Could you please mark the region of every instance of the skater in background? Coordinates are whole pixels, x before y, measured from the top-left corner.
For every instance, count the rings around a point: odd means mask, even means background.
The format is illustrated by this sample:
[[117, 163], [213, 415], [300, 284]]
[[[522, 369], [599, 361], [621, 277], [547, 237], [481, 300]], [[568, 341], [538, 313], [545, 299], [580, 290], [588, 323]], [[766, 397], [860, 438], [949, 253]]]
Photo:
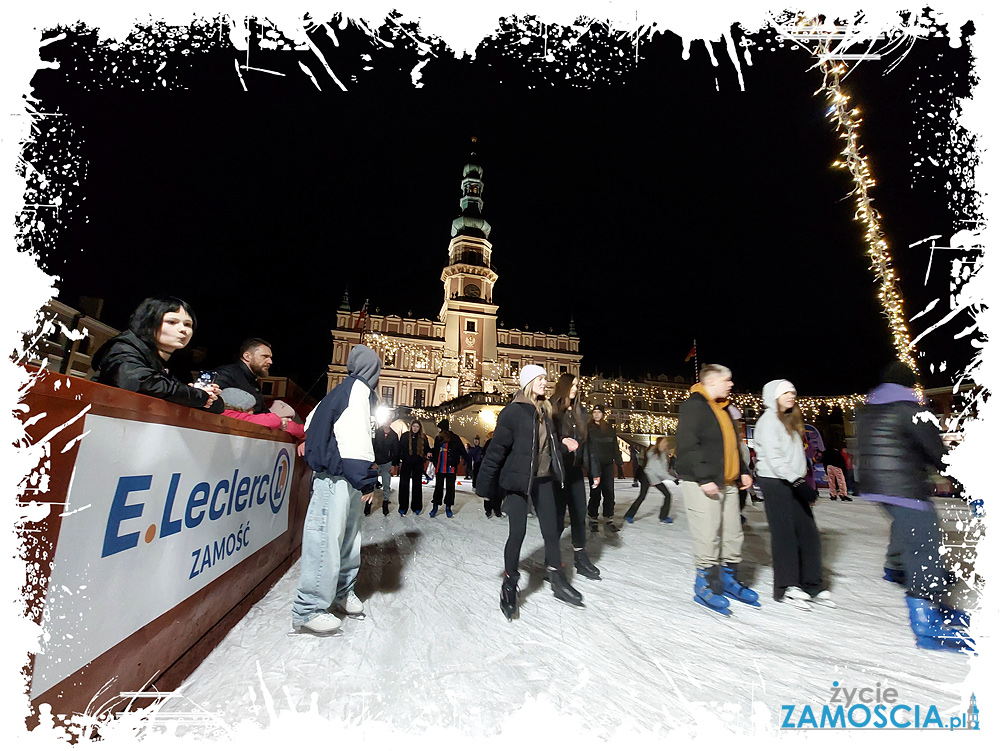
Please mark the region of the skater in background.
[[840, 449], [834, 447], [831, 443], [822, 454], [823, 462], [826, 469], [828, 490], [830, 500], [850, 501], [845, 475], [846, 465]]
[[[625, 480], [623, 468], [623, 462], [621, 453], [617, 448], [614, 457], [614, 462], [616, 469], [617, 479], [621, 480]], [[609, 419], [608, 424], [617, 436], [617, 427], [614, 419]]]
[[627, 523], [634, 523], [634, 518], [650, 487], [654, 487], [661, 492], [664, 498], [659, 514], [660, 521], [668, 524], [674, 522], [669, 515], [671, 506], [671, 494], [667, 482], [673, 480], [668, 468], [669, 440], [664, 436], [657, 439], [656, 443], [646, 451], [645, 465], [641, 473], [641, 487], [639, 495], [627, 511], [624, 518]]
[[765, 512], [771, 534], [772, 562], [774, 575], [773, 600], [811, 611], [813, 604], [835, 607], [831, 595], [822, 585], [821, 541], [811, 506], [817, 493], [806, 484], [805, 425], [801, 411], [796, 402], [796, 390], [791, 382], [781, 379], [767, 382], [761, 395], [765, 410], [756, 423], [754, 437], [757, 456], [757, 476], [765, 499]]
[[587, 427], [587, 453], [589, 457], [589, 465], [588, 469], [591, 487], [588, 508], [588, 513], [592, 531], [598, 531], [598, 511], [603, 497], [602, 508], [606, 531], [613, 532], [619, 531], [613, 521], [615, 500], [614, 482], [615, 476], [615, 462], [620, 460], [617, 435], [613, 427], [604, 420], [605, 410], [603, 405], [597, 405], [592, 411], [591, 420]]
[[435, 486], [432, 501], [432, 509], [428, 516], [435, 517], [443, 500], [448, 518], [453, 517], [452, 507], [454, 504], [458, 465], [463, 461], [467, 466], [470, 462], [462, 440], [450, 430], [450, 424], [446, 418], [437, 423], [440, 430], [432, 449], [432, 456], [435, 472]]
[[728, 595], [749, 605], [759, 606], [757, 593], [740, 582], [738, 568], [742, 558], [743, 533], [739, 518], [738, 489], [751, 487], [752, 479], [738, 449], [735, 425], [726, 409], [733, 384], [731, 371], [723, 365], [705, 364], [700, 370], [698, 383], [691, 387], [691, 394], [680, 406], [676, 438], [676, 471], [681, 480], [681, 493], [686, 503], [688, 521], [692, 536], [696, 568], [695, 601], [719, 612], [730, 615]]
[[919, 648], [968, 650], [974, 646], [966, 633], [950, 627], [954, 625], [968, 626], [965, 614], [950, 609], [945, 603], [950, 578], [940, 556], [941, 536], [928, 478], [928, 468], [944, 473], [946, 469], [943, 459], [945, 451], [936, 417], [921, 404], [915, 391], [916, 377], [913, 370], [896, 360], [883, 371], [881, 384], [869, 393], [858, 415], [857, 481], [860, 499], [881, 503], [891, 518], [890, 538], [898, 551], [905, 577], [906, 595], [911, 627]]
[[424, 466], [431, 454], [428, 442], [419, 420], [413, 419], [409, 429], [399, 442], [399, 469], [398, 510], [400, 516], [405, 516], [411, 508], [416, 516], [422, 512], [422, 479]]
[[[502, 496], [498, 488], [497, 491], [490, 497], [483, 499], [484, 507], [486, 518], [496, 517], [497, 518], [505, 518], [501, 510]], [[493, 434], [491, 432], [483, 448], [483, 458], [488, 450], [492, 439]]]
[[635, 446], [631, 443], [629, 443], [630, 462], [633, 474], [633, 480], [632, 487], [640, 487], [641, 484], [640, 477], [642, 473], [642, 462]]
[[[388, 515], [391, 492], [391, 469], [399, 464], [399, 438], [388, 421], [376, 430], [374, 441], [375, 460], [378, 466], [380, 479], [383, 515]], [[367, 517], [371, 512], [371, 501], [365, 504], [364, 512]]]
[[361, 523], [364, 503], [371, 501], [377, 476], [372, 438], [372, 423], [376, 389], [382, 364], [377, 354], [366, 345], [354, 345], [346, 363], [347, 377], [324, 397], [311, 414], [307, 425], [304, 458], [313, 472], [311, 493], [302, 536], [300, 577], [292, 609], [292, 625], [295, 630], [326, 634], [338, 629], [342, 622], [330, 609], [349, 616], [363, 616], [363, 605], [353, 591], [361, 563]]
[[473, 487], [474, 488], [477, 481], [478, 474], [481, 464], [484, 450], [480, 443], [480, 437], [476, 435], [472, 446], [468, 448], [467, 452], [471, 466], [471, 476]]
[[[547, 381], [545, 369], [537, 365], [525, 365], [520, 372], [520, 387], [510, 403], [499, 413], [493, 439], [483, 461], [477, 493], [482, 497], [490, 497], [498, 489], [505, 494], [504, 504], [509, 524], [509, 534], [504, 550], [504, 575], [500, 599], [501, 612], [510, 620], [518, 613], [517, 597], [518, 563], [526, 529], [529, 498], [534, 502], [544, 543], [546, 570], [555, 597], [575, 606], [582, 606], [582, 595], [567, 582], [561, 561], [555, 488], [566, 480], [557, 435], [551, 416], [551, 406], [545, 396]], [[563, 438], [561, 442], [571, 451], [580, 448], [573, 439]]]
[[556, 508], [560, 536], [564, 528], [567, 509], [569, 513], [576, 571], [586, 578], [600, 580], [600, 571], [590, 560], [585, 548], [587, 499], [583, 473], [586, 462], [587, 429], [588, 417], [578, 397], [578, 378], [569, 372], [559, 375], [551, 400], [553, 407], [552, 419], [556, 429], [559, 449], [562, 453], [565, 480], [561, 487], [555, 488]]

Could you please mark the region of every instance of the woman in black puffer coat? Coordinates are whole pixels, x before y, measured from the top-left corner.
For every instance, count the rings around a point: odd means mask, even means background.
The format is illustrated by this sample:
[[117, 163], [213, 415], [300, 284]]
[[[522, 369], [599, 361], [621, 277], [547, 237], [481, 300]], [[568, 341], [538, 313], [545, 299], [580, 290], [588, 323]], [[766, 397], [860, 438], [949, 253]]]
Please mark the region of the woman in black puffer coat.
[[545, 545], [545, 557], [549, 580], [555, 597], [574, 605], [582, 605], [582, 595], [568, 584], [562, 567], [559, 546], [560, 525], [557, 517], [556, 488], [564, 483], [565, 477], [557, 432], [551, 417], [551, 407], [545, 397], [547, 382], [545, 370], [536, 364], [523, 367], [520, 376], [521, 388], [498, 416], [496, 429], [480, 470], [476, 491], [480, 497], [489, 498], [498, 490], [505, 495], [504, 504], [509, 523], [509, 535], [504, 551], [505, 571], [500, 600], [501, 610], [510, 621], [517, 612], [518, 561], [526, 530], [529, 503], [533, 503]]

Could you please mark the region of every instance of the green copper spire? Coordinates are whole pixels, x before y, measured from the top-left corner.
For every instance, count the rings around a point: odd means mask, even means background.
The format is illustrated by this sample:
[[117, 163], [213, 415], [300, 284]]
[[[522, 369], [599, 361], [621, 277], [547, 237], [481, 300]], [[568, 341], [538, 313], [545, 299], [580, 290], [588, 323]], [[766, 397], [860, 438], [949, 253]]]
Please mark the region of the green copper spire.
[[491, 228], [488, 222], [481, 216], [483, 205], [482, 195], [484, 190], [483, 175], [482, 167], [477, 163], [475, 148], [477, 139], [474, 135], [471, 140], [473, 149], [469, 161], [463, 169], [463, 178], [461, 182], [462, 195], [460, 201], [462, 211], [461, 215], [452, 222], [451, 236], [464, 235], [476, 237], [488, 238]]

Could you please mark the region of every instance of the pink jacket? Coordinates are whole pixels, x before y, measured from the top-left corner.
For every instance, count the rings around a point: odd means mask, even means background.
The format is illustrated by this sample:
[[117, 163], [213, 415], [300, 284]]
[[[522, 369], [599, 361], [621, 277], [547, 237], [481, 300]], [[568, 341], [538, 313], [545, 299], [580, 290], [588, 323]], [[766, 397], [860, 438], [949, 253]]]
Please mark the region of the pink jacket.
[[[270, 412], [265, 412], [260, 414], [256, 414], [227, 409], [222, 412], [222, 415], [236, 419], [242, 420], [263, 426], [275, 430], [281, 430], [282, 418], [275, 414]], [[300, 440], [304, 438], [305, 434], [303, 426], [290, 420], [285, 430], [293, 437]]]

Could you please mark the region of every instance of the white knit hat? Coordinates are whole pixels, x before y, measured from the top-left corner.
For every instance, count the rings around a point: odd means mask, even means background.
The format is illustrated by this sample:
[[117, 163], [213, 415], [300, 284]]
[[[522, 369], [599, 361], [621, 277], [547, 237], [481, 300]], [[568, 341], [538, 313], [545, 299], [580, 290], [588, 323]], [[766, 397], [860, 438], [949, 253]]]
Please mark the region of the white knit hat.
[[778, 382], [775, 389], [774, 398], [776, 399], [785, 393], [790, 392], [797, 395], [796, 389], [790, 381], [782, 379]]
[[520, 372], [519, 382], [522, 389], [539, 376], [546, 375], [545, 369], [538, 365], [530, 364], [523, 367]]

